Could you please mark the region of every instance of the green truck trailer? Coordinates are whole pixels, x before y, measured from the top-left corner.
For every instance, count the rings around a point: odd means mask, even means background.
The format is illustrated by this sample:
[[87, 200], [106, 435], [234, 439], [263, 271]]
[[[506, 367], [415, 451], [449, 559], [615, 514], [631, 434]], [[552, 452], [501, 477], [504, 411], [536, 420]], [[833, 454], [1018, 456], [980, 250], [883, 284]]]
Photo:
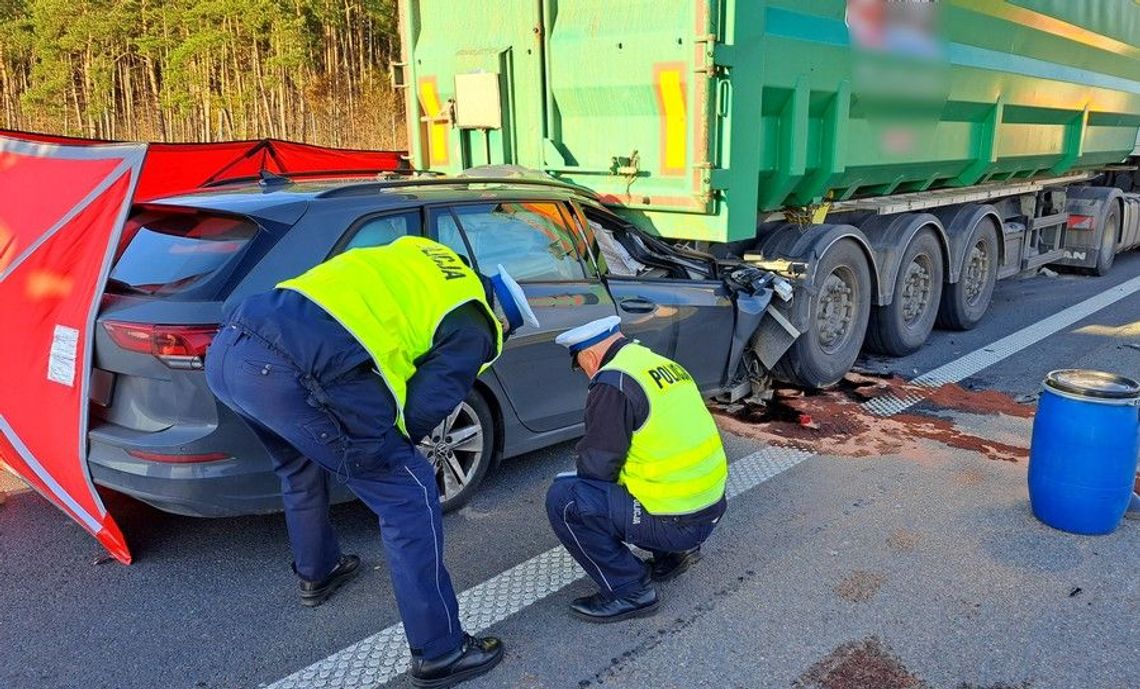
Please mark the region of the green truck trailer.
[[401, 0], [402, 61], [393, 66], [394, 83], [405, 90], [412, 166], [452, 174], [483, 165], [519, 165], [589, 189], [634, 225], [695, 249], [750, 262], [793, 283], [793, 299], [774, 303], [758, 331], [756, 351], [765, 372], [781, 379], [816, 387], [834, 383], [849, 369], [862, 347], [898, 356], [920, 348], [933, 326], [969, 329], [986, 313], [996, 280], [1052, 263], [1106, 272], [1116, 254], [1140, 243], [1140, 189], [1136, 168], [1140, 115], [1140, 4], [1131, 0], [948, 0], [940, 2], [857, 0]]

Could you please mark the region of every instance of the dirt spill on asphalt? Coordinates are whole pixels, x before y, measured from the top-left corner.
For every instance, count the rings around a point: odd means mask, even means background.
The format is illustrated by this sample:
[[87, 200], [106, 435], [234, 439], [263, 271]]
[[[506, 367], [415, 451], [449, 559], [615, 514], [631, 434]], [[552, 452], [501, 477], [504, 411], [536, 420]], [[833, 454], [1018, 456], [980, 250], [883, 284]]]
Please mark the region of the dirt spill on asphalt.
[[979, 485], [985, 481], [986, 477], [985, 473], [979, 469], [971, 466], [954, 474], [952, 478], [958, 485], [970, 487]]
[[841, 645], [810, 668], [792, 685], [798, 689], [813, 687], [820, 689], [925, 689], [927, 685], [908, 671], [890, 649], [876, 637], [872, 636], [859, 641], [854, 641]]
[[920, 533], [906, 529], [896, 529], [887, 538], [887, 546], [893, 551], [897, 553], [909, 553], [914, 551], [921, 542], [924, 537]]
[[1020, 404], [1000, 392], [968, 390], [957, 385], [946, 385], [936, 389], [916, 388], [897, 378], [880, 378], [851, 373], [834, 389], [809, 393], [794, 389], [778, 389], [774, 398], [765, 408], [747, 408], [731, 413], [720, 410], [714, 411], [722, 428], [732, 433], [777, 445], [789, 446], [817, 453], [857, 458], [901, 454], [922, 460], [938, 461], [952, 456], [961, 450], [977, 452], [993, 460], [1019, 462], [1028, 458], [1028, 433], [1023, 447], [970, 434], [957, 427], [951, 420], [914, 411], [887, 417], [878, 416], [860, 406], [863, 401], [888, 394], [900, 397], [917, 394], [925, 397], [924, 406], [990, 416], [1001, 415], [1025, 419], [1032, 417], [1035, 408]]
[[881, 573], [861, 570], [855, 570], [849, 575], [843, 578], [835, 587], [836, 594], [845, 600], [855, 603], [868, 601], [876, 595], [886, 581], [886, 576]]

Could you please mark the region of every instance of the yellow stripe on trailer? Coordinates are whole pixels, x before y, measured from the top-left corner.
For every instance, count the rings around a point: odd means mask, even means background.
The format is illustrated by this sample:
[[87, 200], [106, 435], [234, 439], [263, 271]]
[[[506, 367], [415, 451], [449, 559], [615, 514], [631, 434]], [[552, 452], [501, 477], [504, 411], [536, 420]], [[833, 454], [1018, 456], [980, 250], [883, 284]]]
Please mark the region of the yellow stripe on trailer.
[[687, 110], [683, 63], [658, 64], [655, 70], [655, 82], [657, 89], [658, 103], [661, 114], [661, 174], [666, 175], [681, 175], [686, 171], [687, 148]]
[[431, 165], [445, 165], [449, 162], [448, 143], [448, 123], [446, 115], [443, 111], [437, 87], [436, 79], [432, 76], [420, 79], [419, 86], [420, 103], [424, 113], [423, 121], [427, 122], [428, 134], [428, 158]]

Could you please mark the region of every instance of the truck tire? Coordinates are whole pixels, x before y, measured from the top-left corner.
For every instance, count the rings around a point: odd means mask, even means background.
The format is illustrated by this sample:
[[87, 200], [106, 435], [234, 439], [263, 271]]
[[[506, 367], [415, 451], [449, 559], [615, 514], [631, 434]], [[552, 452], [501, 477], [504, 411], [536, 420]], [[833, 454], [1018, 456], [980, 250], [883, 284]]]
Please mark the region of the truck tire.
[[1096, 263], [1093, 269], [1094, 273], [1099, 276], [1107, 275], [1114, 263], [1116, 250], [1116, 241], [1120, 227], [1120, 217], [1119, 204], [1113, 199], [1106, 215], [1101, 231], [1101, 241]]
[[986, 216], [981, 219], [971, 232], [958, 281], [944, 286], [936, 324], [940, 328], [958, 330], [969, 330], [976, 326], [988, 310], [996, 282], [999, 258], [998, 247], [998, 229], [993, 217]]
[[894, 286], [891, 304], [875, 306], [871, 313], [865, 346], [872, 351], [900, 357], [913, 352], [924, 344], [933, 328], [938, 312], [944, 276], [942, 248], [934, 231], [928, 228], [916, 233], [904, 252]]
[[819, 260], [815, 273], [816, 291], [797, 303], [799, 322], [807, 324], [805, 330], [776, 365], [775, 372], [779, 378], [811, 388], [824, 388], [835, 384], [847, 373], [859, 354], [866, 332], [871, 302], [871, 279], [867, 258], [856, 242], [850, 239], [843, 239], [834, 243]]

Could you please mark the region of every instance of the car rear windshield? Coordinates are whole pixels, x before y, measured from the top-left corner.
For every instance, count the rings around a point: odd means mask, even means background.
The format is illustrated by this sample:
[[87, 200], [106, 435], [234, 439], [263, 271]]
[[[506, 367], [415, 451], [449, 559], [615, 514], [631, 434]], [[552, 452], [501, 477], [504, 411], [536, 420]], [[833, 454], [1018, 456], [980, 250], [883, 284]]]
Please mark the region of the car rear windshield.
[[239, 256], [258, 232], [258, 226], [246, 218], [211, 213], [143, 210], [132, 217], [125, 230], [130, 241], [112, 270], [106, 291], [119, 294], [134, 294], [175, 298], [212, 298], [204, 291], [217, 291], [213, 284]]

